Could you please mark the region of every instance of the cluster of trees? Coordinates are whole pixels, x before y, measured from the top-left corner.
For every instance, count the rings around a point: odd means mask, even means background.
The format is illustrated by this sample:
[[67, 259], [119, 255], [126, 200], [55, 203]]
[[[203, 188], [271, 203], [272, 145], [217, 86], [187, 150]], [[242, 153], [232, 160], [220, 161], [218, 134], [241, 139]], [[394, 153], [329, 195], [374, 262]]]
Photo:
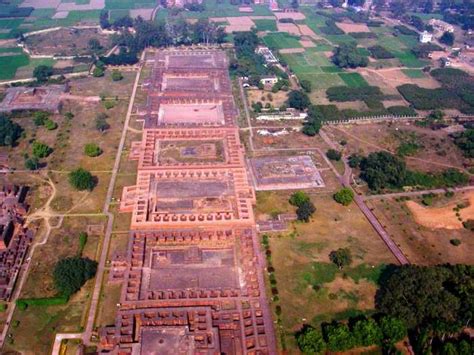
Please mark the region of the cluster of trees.
[[[474, 267], [470, 265], [448, 265], [428, 266], [406, 265], [394, 269], [381, 284], [375, 298], [376, 309], [379, 311], [402, 320], [410, 330], [411, 343], [416, 353], [437, 353], [449, 343], [448, 348], [457, 347], [464, 354], [469, 354], [461, 349], [472, 349], [470, 344], [460, 344], [458, 335], [464, 327], [469, 326], [473, 316], [474, 308]], [[458, 339], [452, 343], [450, 339]]]
[[437, 188], [458, 186], [467, 184], [470, 178], [465, 174], [456, 169], [450, 168], [440, 173], [434, 174], [408, 170], [404, 161], [388, 152], [381, 151], [379, 152], [370, 153], [367, 157], [353, 156], [349, 157], [349, 162], [350, 166], [360, 168], [361, 171], [360, 176], [368, 185], [371, 190], [377, 191], [387, 189], [399, 189], [405, 186], [418, 186], [426, 188]]
[[0, 113], [0, 146], [14, 146], [19, 138], [21, 137], [23, 131], [22, 127], [18, 124], [12, 121], [10, 117], [3, 113]]
[[331, 160], [336, 161], [340, 161], [342, 157], [342, 153], [341, 152], [334, 149], [328, 149], [326, 153], [326, 157]]
[[340, 35], [344, 34], [344, 30], [343, 32], [336, 24], [334, 20], [330, 19], [329, 19], [325, 21], [326, 26], [320, 28], [321, 32], [327, 35]]
[[301, 191], [298, 191], [291, 195], [289, 200], [290, 204], [297, 207], [296, 212], [298, 221], [308, 222], [316, 210], [315, 206], [311, 201], [309, 196], [305, 192]]
[[348, 101], [362, 101], [370, 99], [376, 99], [380, 100], [384, 96], [379, 87], [374, 86], [358, 87], [359, 88], [344, 86], [335, 86], [327, 89], [326, 92], [328, 99], [331, 101], [343, 102]]
[[307, 113], [307, 117], [303, 125], [302, 132], [307, 135], [310, 136], [314, 136], [319, 133], [320, 130], [322, 126], [322, 121], [324, 120], [324, 116], [322, 112], [317, 108], [319, 107], [315, 105], [311, 105], [308, 109]]
[[52, 67], [50, 66], [44, 65], [40, 65], [36, 67], [35, 67], [33, 71], [33, 76], [39, 83], [43, 83], [47, 81], [52, 76], [54, 72]]
[[311, 103], [309, 98], [306, 94], [302, 92], [297, 90], [292, 90], [288, 95], [288, 99], [287, 103], [289, 107], [294, 108], [300, 110], [304, 110], [309, 107]]
[[364, 347], [374, 345], [381, 346], [388, 351], [392, 350], [395, 343], [405, 338], [407, 334], [407, 330], [403, 322], [396, 318], [388, 316], [380, 316], [372, 318], [360, 317], [350, 319], [348, 323], [342, 322], [333, 322], [329, 324], [323, 324], [320, 331], [312, 327], [306, 326], [296, 335], [297, 343], [302, 352], [306, 354], [320, 354], [326, 351], [337, 352], [346, 351], [356, 347]]
[[372, 57], [376, 59], [390, 59], [395, 57], [394, 54], [382, 46], [380, 45], [375, 45], [368, 48], [368, 49]]
[[97, 262], [90, 259], [76, 256], [77, 257], [68, 257], [57, 262], [53, 272], [53, 278], [55, 287], [61, 295], [68, 297], [79, 291], [86, 281], [94, 277], [97, 270]]
[[56, 122], [50, 119], [49, 114], [46, 112], [42, 111], [38, 111], [34, 113], [33, 117], [33, 121], [36, 127], [37, 126], [43, 126], [48, 130], [53, 130], [57, 128], [58, 126]]
[[332, 60], [337, 67], [345, 68], [349, 68], [366, 67], [368, 64], [368, 58], [365, 56], [360, 54], [357, 49], [356, 44], [351, 42], [352, 43], [342, 44], [334, 49], [333, 54]]
[[469, 128], [471, 129], [466, 129], [465, 131], [455, 135], [454, 138], [454, 142], [463, 152], [464, 156], [470, 158], [474, 158], [474, 128]]
[[237, 59], [230, 62], [230, 70], [231, 74], [244, 77], [248, 77], [250, 85], [258, 86], [261, 76], [267, 74], [268, 70], [265, 66], [263, 57], [255, 53], [259, 40], [255, 31], [248, 32], [237, 32], [234, 36], [234, 43]]

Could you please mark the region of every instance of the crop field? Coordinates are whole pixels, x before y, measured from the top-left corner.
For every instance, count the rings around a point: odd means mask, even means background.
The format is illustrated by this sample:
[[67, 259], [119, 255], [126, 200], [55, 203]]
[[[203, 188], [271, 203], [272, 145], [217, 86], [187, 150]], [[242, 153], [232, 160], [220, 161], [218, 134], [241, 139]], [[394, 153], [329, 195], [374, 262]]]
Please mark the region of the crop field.
[[350, 87], [361, 87], [368, 86], [368, 84], [362, 76], [358, 73], [338, 73], [339, 77], [343, 80], [346, 85]]
[[25, 66], [29, 64], [29, 59], [27, 55], [23, 54], [17, 54], [19, 55], [5, 56], [0, 56], [0, 80], [8, 80], [14, 78], [17, 71], [19, 67]]
[[275, 33], [271, 33], [266, 35], [263, 39], [266, 45], [271, 48], [279, 49], [296, 48], [300, 48], [302, 47], [299, 41], [299, 38], [282, 32], [277, 32]]
[[267, 19], [259, 19], [257, 20], [253, 20], [256, 26], [258, 32], [259, 31], [277, 31], [276, 21], [275, 20]]

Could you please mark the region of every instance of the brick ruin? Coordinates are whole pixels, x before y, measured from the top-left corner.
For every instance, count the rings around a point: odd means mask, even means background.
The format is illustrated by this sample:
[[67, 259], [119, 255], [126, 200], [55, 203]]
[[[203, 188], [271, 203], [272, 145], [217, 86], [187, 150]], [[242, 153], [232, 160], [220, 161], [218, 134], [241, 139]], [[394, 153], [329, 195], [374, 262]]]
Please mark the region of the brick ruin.
[[26, 186], [4, 185], [0, 187], [0, 299], [8, 301], [11, 297], [16, 280], [29, 246], [33, 238], [33, 231], [24, 227], [24, 217], [27, 213], [28, 207], [25, 201], [27, 190]]
[[230, 80], [227, 73], [228, 61], [224, 52], [215, 49], [203, 50], [168, 49], [158, 51], [144, 64], [152, 66], [152, 76], [141, 88], [147, 91], [147, 105], [137, 108], [135, 112], [144, 125], [142, 141], [132, 143], [130, 158], [138, 161], [137, 183], [124, 189], [120, 206], [121, 211], [132, 213], [131, 229], [127, 254], [113, 254], [109, 281], [123, 284], [115, 325], [100, 329], [101, 351], [124, 354], [270, 354], [276, 353], [271, 313], [266, 299], [263, 275], [264, 260], [260, 254], [252, 206], [255, 202], [255, 193], [245, 167], [244, 151], [235, 122], [237, 110], [233, 100]]
[[67, 85], [47, 85], [49, 86], [35, 87], [11, 87], [7, 89], [5, 96], [0, 104], [0, 112], [7, 112], [23, 110], [38, 110], [49, 111], [55, 113], [59, 112], [61, 105], [61, 95], [65, 93], [68, 89]]

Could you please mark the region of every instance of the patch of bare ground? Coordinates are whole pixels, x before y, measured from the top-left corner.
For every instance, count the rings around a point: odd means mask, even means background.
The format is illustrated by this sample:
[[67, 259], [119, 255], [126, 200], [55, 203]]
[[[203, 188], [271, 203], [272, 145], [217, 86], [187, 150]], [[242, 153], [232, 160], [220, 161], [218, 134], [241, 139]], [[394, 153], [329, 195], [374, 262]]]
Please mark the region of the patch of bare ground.
[[[399, 199], [386, 198], [381, 200], [373, 200], [367, 201], [369, 206], [392, 238], [399, 246], [410, 262], [417, 264], [432, 265], [443, 263], [455, 263], [474, 264], [474, 255], [472, 251], [474, 247], [474, 242], [471, 232], [464, 228], [455, 229], [437, 228], [429, 228], [418, 223], [406, 202]], [[449, 205], [467, 200], [468, 192], [463, 193], [458, 193], [453, 197], [449, 199], [440, 195], [435, 199], [440, 199], [442, 204]], [[461, 245], [455, 246], [449, 242], [453, 239], [459, 239]], [[412, 203], [421, 204], [422, 197], [412, 199]], [[449, 214], [446, 210], [445, 217]], [[455, 216], [455, 211], [451, 211]]]

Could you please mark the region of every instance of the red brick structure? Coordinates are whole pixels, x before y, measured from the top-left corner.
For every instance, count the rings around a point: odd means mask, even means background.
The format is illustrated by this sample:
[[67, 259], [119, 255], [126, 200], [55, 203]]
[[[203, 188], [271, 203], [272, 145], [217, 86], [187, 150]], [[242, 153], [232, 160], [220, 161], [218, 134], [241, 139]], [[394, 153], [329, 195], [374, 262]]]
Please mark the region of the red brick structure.
[[153, 66], [151, 78], [142, 85], [148, 94], [147, 103], [136, 111], [145, 124], [142, 141], [132, 143], [130, 158], [138, 161], [137, 183], [124, 189], [120, 210], [132, 214], [131, 230], [127, 256], [114, 254], [110, 282], [123, 282], [120, 304], [115, 326], [101, 329], [100, 336], [102, 350], [125, 354], [275, 354], [275, 346], [271, 315], [266, 299], [262, 270], [264, 266], [259, 249], [252, 206], [255, 202], [255, 194], [245, 167], [244, 151], [235, 122], [237, 114], [227, 70], [228, 61], [224, 51], [212, 50], [161, 50], [150, 60], [149, 53], [145, 64]]

